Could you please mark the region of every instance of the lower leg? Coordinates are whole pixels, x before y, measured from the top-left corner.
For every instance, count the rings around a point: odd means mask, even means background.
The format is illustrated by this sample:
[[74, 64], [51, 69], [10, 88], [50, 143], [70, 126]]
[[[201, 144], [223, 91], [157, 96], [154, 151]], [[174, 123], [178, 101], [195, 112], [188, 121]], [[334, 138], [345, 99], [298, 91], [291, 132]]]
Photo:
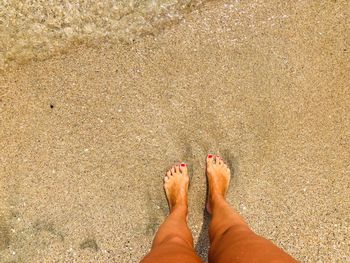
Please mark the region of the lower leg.
[[294, 259], [281, 249], [268, 240], [255, 234], [244, 221], [237, 212], [230, 207], [225, 200], [221, 198], [217, 198], [212, 204], [212, 221], [210, 227], [210, 236], [211, 246], [209, 256], [209, 262], [215, 263], [236, 262], [296, 262]]
[[208, 204], [208, 211], [212, 213], [212, 220], [209, 231], [211, 244], [209, 255], [209, 262], [213, 263], [238, 262], [296, 262], [292, 257], [269, 241], [264, 238], [257, 235], [252, 231], [240, 215], [233, 209], [229, 205], [225, 200], [225, 196], [228, 186], [230, 178], [230, 171], [221, 158], [215, 157], [214, 162], [211, 157], [207, 159], [207, 172], [209, 189]]
[[164, 222], [159, 228], [153, 241], [152, 245], [152, 249], [157, 247], [164, 243], [171, 241], [172, 239], [181, 240], [183, 244], [189, 246], [187, 247], [193, 248], [193, 240], [192, 235], [187, 225], [187, 207], [178, 207], [171, 212]]
[[141, 262], [146, 263], [166, 262], [173, 263], [181, 262], [188, 263], [197, 263], [201, 262], [200, 258], [195, 254], [192, 235], [187, 225], [187, 218], [188, 210], [187, 195], [189, 179], [186, 165], [182, 164], [181, 168], [178, 166], [173, 167], [167, 174], [164, 180], [165, 182], [164, 186], [166, 193], [170, 209], [170, 213], [163, 224], [160, 227], [154, 239], [150, 253], [143, 258]]
[[234, 226], [243, 230], [246, 229], [250, 229], [242, 217], [230, 206], [222, 196], [217, 195], [215, 196], [211, 196], [210, 199], [212, 220], [211, 221], [209, 232], [211, 243], [213, 243], [214, 239], [220, 238], [224, 232], [231, 227]]

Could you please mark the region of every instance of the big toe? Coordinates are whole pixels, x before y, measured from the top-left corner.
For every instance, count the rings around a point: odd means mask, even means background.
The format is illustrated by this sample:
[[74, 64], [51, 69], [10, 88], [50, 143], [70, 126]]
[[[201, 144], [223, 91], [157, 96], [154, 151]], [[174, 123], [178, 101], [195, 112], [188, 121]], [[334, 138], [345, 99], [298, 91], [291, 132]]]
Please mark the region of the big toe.
[[180, 166], [180, 170], [182, 174], [187, 175], [188, 173], [188, 168], [186, 163], [181, 163]]
[[207, 165], [212, 165], [213, 164], [214, 156], [215, 155], [209, 154], [208, 154], [206, 159]]

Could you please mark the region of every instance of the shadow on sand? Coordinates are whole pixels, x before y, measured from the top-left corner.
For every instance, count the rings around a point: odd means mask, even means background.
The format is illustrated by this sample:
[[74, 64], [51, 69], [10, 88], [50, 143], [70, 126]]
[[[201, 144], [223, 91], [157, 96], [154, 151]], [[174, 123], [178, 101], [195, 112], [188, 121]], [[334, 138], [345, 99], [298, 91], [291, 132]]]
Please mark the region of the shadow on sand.
[[207, 209], [204, 209], [203, 216], [203, 223], [198, 240], [196, 246], [195, 244], [195, 249], [197, 253], [201, 258], [204, 262], [208, 262], [207, 257], [208, 259], [209, 245], [210, 247], [209, 232], [209, 226], [211, 218], [211, 217], [206, 210]]

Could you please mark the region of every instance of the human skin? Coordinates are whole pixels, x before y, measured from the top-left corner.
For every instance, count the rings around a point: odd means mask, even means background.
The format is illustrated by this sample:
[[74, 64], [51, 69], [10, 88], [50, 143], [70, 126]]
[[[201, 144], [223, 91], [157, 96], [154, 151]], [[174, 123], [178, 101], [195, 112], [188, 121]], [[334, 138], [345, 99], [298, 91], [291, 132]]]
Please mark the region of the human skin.
[[188, 263], [202, 262], [200, 258], [195, 253], [192, 235], [187, 223], [188, 207], [188, 191], [189, 179], [187, 165], [183, 163], [176, 165], [167, 172], [164, 181], [164, 186], [170, 210], [170, 213], [164, 222], [160, 227], [154, 239], [150, 253], [141, 260], [142, 263], [149, 263], [162, 262], [177, 263], [181, 262]]
[[[209, 154], [206, 159], [207, 166], [206, 171], [208, 182], [207, 210], [212, 216], [209, 231], [210, 242], [211, 244], [208, 258], [210, 263], [249, 263], [254, 262], [258, 263], [273, 262], [298, 262], [270, 241], [254, 233], [249, 227], [241, 216], [227, 203], [225, 198], [230, 179], [230, 171], [228, 167], [220, 156]], [[145, 263], [166, 262], [173, 263], [181, 262], [188, 263], [202, 262], [200, 258], [196, 255], [194, 248], [192, 235], [187, 225], [188, 205], [188, 198], [187, 198], [189, 179], [187, 166], [184, 162], [179, 165], [176, 165], [169, 170], [164, 179], [164, 187], [169, 205], [170, 213], [163, 224], [160, 227], [154, 239], [151, 250], [140, 262]]]

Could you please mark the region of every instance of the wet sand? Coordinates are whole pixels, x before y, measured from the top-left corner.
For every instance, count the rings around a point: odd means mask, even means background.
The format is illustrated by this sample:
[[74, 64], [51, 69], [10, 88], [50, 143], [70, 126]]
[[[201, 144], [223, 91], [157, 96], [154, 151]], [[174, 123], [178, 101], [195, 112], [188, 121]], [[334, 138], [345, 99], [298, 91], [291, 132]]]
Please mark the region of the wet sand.
[[0, 140], [1, 179], [0, 262], [138, 262], [149, 250], [154, 233], [167, 214], [167, 205], [162, 187], [162, 178], [167, 168], [177, 161], [186, 161], [191, 168], [190, 209], [189, 223], [194, 235], [197, 250], [204, 257], [207, 250], [207, 218], [203, 216], [206, 188], [204, 170], [206, 153], [219, 153], [228, 161], [234, 173], [227, 199], [246, 219], [254, 230], [283, 248], [302, 262], [347, 262], [350, 257], [350, 219], [349, 214], [350, 192], [350, 155], [349, 28], [349, 3], [345, 1], [312, 2], [304, 1], [282, 3], [257, 1], [227, 2], [215, 1], [186, 16], [185, 20], [157, 35], [145, 37], [132, 45], [123, 44], [95, 49], [82, 49], [70, 54], [13, 69], [1, 76], [0, 115], [1, 119]]

